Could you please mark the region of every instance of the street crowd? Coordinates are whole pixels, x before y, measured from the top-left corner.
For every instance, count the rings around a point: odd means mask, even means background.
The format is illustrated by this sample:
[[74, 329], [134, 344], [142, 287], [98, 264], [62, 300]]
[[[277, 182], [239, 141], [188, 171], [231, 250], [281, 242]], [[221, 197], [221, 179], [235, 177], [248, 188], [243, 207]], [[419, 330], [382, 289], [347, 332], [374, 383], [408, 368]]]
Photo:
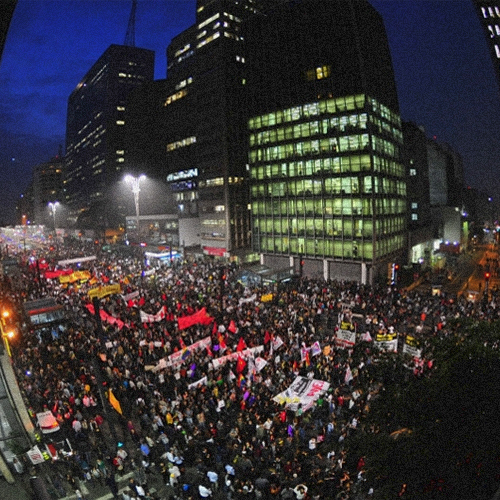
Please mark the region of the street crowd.
[[[350, 451], [351, 438], [378, 430], [365, 424], [365, 415], [384, 382], [376, 377], [376, 364], [392, 355], [372, 345], [377, 334], [397, 334], [400, 344], [406, 338], [451, 334], [453, 318], [499, 319], [500, 310], [495, 296], [487, 303], [473, 303], [457, 297], [438, 296], [350, 282], [303, 279], [281, 288], [249, 287], [237, 281], [238, 266], [200, 259], [149, 266], [142, 253], [123, 255], [116, 252], [102, 252], [92, 245], [60, 248], [58, 258], [95, 255], [97, 259], [82, 263], [93, 279], [67, 284], [46, 276], [27, 260], [16, 283], [4, 282], [2, 292], [15, 304], [50, 296], [65, 307], [67, 322], [42, 334], [26, 333], [14, 349], [13, 366], [31, 414], [51, 410], [76, 453], [66, 474], [55, 481], [58, 491], [92, 499], [92, 484], [107, 485], [115, 498], [242, 499], [370, 499], [376, 495], [376, 486], [365, 479], [365, 458]], [[319, 388], [313, 399], [290, 397], [293, 384]], [[336, 341], [339, 328], [356, 331], [356, 344], [343, 346]], [[120, 284], [120, 293], [104, 294], [96, 301], [88, 297], [92, 289]], [[49, 254], [35, 256], [53, 271], [59, 269], [56, 260]], [[151, 491], [152, 476], [160, 476], [166, 488], [160, 493]], [[127, 487], [118, 488], [115, 478], [132, 471]], [[430, 365], [408, 370], [408, 376], [424, 376]]]

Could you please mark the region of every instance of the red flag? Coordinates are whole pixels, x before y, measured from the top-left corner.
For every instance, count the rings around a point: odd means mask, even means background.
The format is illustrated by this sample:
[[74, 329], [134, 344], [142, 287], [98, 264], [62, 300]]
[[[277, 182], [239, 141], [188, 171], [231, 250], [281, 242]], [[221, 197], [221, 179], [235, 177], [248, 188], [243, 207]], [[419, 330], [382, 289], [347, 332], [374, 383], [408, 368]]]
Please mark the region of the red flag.
[[186, 349], [186, 346], [184, 341], [182, 337], [179, 337], [179, 342], [181, 349]]
[[209, 345], [207, 345], [206, 348], [207, 354], [211, 357], [213, 357], [213, 353]]
[[238, 356], [238, 360], [237, 362], [236, 369], [237, 373], [242, 373], [245, 368], [246, 364], [246, 362], [242, 357]]
[[214, 323], [212, 331], [212, 335], [215, 335], [217, 332], [218, 326], [217, 328], [217, 324], [214, 320]]
[[224, 338], [222, 334], [220, 334], [218, 338], [221, 349], [224, 350], [227, 348]]
[[237, 348], [237, 352], [239, 352], [245, 349], [246, 347], [245, 340], [244, 342], [243, 337], [240, 337]]
[[266, 344], [271, 340], [271, 336], [267, 330], [265, 331], [264, 344]]
[[237, 329], [236, 325], [233, 319], [232, 321], [231, 319], [230, 324], [228, 328], [228, 332], [229, 331], [233, 333], [236, 333]]
[[309, 367], [310, 365], [310, 359], [309, 350], [306, 351], [305, 360], [306, 366]]

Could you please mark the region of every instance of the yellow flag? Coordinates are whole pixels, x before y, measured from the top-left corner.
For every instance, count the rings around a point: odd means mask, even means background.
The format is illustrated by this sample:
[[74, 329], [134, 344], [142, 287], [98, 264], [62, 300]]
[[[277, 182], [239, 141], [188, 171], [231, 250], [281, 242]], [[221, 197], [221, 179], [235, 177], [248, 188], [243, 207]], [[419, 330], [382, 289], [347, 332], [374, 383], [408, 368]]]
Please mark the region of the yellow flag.
[[122, 410], [119, 402], [114, 395], [110, 389], [108, 393], [109, 397], [109, 401], [112, 407], [121, 415], [122, 415]]

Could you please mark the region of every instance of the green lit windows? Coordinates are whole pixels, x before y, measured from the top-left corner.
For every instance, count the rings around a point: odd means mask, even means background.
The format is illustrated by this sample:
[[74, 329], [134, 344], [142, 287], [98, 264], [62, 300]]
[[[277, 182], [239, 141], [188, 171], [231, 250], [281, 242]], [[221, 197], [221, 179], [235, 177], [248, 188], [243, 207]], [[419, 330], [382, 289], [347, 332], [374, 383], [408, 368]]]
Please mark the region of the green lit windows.
[[285, 186], [286, 186], [285, 182], [280, 182], [278, 183], [272, 183], [270, 186], [270, 192], [271, 196], [275, 197], [280, 196], [285, 196]]

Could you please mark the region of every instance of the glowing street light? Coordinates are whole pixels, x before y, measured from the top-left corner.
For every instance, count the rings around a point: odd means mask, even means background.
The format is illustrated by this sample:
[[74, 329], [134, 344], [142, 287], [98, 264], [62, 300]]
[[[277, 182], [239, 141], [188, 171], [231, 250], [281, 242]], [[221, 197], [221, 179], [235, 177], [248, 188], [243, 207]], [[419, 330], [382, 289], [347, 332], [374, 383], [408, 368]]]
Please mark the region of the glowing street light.
[[53, 202], [49, 202], [48, 205], [51, 211], [53, 218], [54, 229], [54, 233], [56, 233], [56, 210], [60, 205], [61, 204], [57, 201]]
[[136, 226], [137, 236], [140, 240], [140, 232], [139, 228], [140, 220], [139, 195], [140, 191], [140, 182], [146, 179], [146, 177], [143, 173], [141, 176], [135, 177], [131, 175], [127, 175], [124, 180], [131, 185], [132, 192], [134, 196], [135, 209], [136, 213]]
[[6, 320], [10, 317], [10, 313], [8, 310], [4, 310], [1, 317], [0, 324], [0, 329], [3, 341], [5, 345], [5, 348], [9, 357], [12, 357], [9, 340], [14, 338], [16, 333], [14, 329], [7, 325]]

